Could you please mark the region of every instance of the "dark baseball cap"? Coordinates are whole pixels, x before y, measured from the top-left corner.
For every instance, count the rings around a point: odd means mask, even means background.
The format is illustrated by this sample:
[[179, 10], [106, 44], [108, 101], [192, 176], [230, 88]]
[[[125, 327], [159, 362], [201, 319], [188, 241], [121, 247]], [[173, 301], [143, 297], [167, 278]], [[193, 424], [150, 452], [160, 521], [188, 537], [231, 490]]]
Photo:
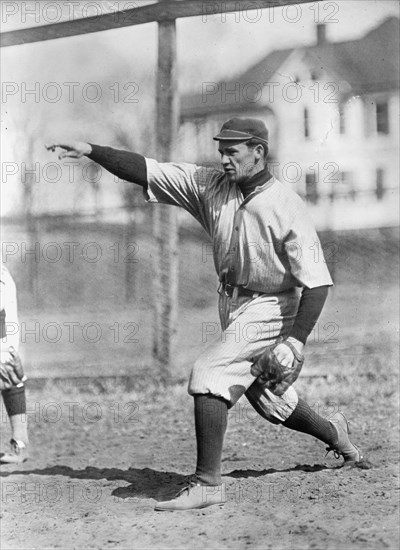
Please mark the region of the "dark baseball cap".
[[245, 141], [254, 138], [258, 139], [268, 144], [268, 129], [262, 120], [249, 118], [232, 118], [223, 124], [219, 133], [219, 134], [212, 138], [217, 141], [223, 140], [232, 141]]

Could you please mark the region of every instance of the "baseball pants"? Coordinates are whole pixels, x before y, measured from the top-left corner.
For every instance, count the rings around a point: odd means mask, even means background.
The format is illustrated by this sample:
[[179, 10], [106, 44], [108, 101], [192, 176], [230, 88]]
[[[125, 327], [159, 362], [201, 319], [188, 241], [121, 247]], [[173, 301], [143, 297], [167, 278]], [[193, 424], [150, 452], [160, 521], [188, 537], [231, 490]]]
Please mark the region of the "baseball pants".
[[299, 304], [299, 293], [294, 289], [274, 295], [256, 293], [252, 296], [239, 296], [237, 287], [231, 297], [220, 291], [219, 308], [221, 331], [213, 339], [194, 364], [189, 381], [189, 394], [211, 394], [222, 397], [233, 406], [244, 393], [256, 410], [271, 422], [278, 423], [286, 420], [296, 407], [298, 400], [297, 392], [291, 387], [281, 396], [277, 396], [260, 385], [254, 384], [255, 378], [250, 371], [251, 366], [260, 356], [267, 346], [274, 344], [279, 336], [286, 337], [293, 324]]

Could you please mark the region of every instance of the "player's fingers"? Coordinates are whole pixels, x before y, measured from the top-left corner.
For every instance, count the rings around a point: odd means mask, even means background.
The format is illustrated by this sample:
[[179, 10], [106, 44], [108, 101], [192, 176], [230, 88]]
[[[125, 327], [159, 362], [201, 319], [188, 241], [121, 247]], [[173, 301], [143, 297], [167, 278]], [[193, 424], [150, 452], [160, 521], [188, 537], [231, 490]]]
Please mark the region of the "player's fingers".
[[277, 359], [281, 365], [285, 367], [289, 367], [293, 362], [294, 358], [292, 351], [285, 346], [279, 347], [281, 346], [277, 346], [274, 351], [274, 353]]
[[275, 355], [288, 356], [293, 358], [294, 356], [293, 352], [292, 351], [289, 347], [284, 344], [280, 344], [274, 348], [274, 351]]
[[80, 158], [81, 154], [80, 156], [77, 152], [78, 151], [72, 150], [68, 151], [62, 151], [58, 156], [59, 160], [61, 160], [65, 158]]
[[55, 144], [45, 144], [45, 149], [54, 152], [56, 147], [59, 145]]
[[71, 146], [70, 145], [56, 142], [57, 143], [51, 143], [45, 144], [45, 148], [50, 151], [55, 152], [56, 148], [60, 148], [66, 150], [70, 150], [71, 148]]
[[23, 379], [24, 375], [23, 369], [22, 362], [18, 359], [13, 358], [13, 360], [9, 362], [6, 363], [6, 366], [10, 368], [12, 370], [9, 372], [13, 372], [16, 376], [18, 378], [18, 382], [19, 382]]
[[10, 377], [8, 372], [6, 370], [3, 365], [0, 368], [0, 379], [2, 383], [3, 386], [10, 387], [14, 385]]
[[19, 384], [21, 381], [21, 380], [15, 372], [13, 367], [11, 365], [7, 364], [5, 365], [4, 366], [4, 370], [8, 371], [7, 372], [7, 376], [14, 386], [15, 385]]
[[273, 393], [277, 396], [281, 396], [285, 393], [289, 386], [288, 384], [282, 383], [280, 384], [278, 384], [274, 389]]
[[251, 365], [251, 374], [256, 378], [262, 374], [264, 372], [260, 362], [256, 362]]
[[72, 151], [72, 153], [75, 149], [73, 144], [61, 143], [51, 143], [45, 145], [45, 148], [53, 152], [57, 149], [55, 148], [60, 148], [65, 152], [69, 151], [68, 152]]
[[2, 366], [3, 372], [7, 374], [10, 378], [11, 379], [19, 382], [20, 380], [16, 372], [15, 371], [15, 367], [13, 362], [8, 361], [2, 364]]
[[18, 384], [22, 381], [23, 375], [21, 376], [13, 370], [11, 368], [8, 374], [7, 372], [7, 377], [14, 385]]

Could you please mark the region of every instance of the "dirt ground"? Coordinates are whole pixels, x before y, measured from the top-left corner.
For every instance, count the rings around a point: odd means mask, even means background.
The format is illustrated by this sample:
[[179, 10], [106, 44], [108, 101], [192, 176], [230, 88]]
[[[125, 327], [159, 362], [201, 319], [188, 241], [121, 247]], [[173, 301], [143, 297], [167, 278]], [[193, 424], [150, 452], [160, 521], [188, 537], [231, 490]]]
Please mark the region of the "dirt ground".
[[[350, 361], [345, 370], [326, 379], [305, 377], [297, 383], [298, 390], [320, 414], [328, 416], [337, 410], [343, 410], [352, 420], [353, 438], [371, 462], [372, 469], [341, 470], [332, 454], [325, 458], [324, 445], [310, 437], [269, 424], [257, 416], [244, 399], [230, 411], [223, 460], [223, 473], [227, 488], [228, 503], [223, 507], [211, 507], [202, 511], [163, 513], [153, 511], [155, 501], [174, 494], [194, 470], [195, 448], [191, 399], [182, 383], [163, 390], [142, 380], [143, 388], [130, 393], [113, 383], [77, 388], [74, 383], [49, 384], [45, 389], [29, 391], [29, 415], [32, 458], [21, 466], [1, 466], [2, 549], [63, 549], [102, 548], [168, 549], [172, 548], [243, 549], [248, 548], [297, 549], [398, 548], [398, 438], [397, 373], [395, 345], [379, 340], [386, 351], [386, 358], [376, 359], [361, 371], [357, 360]], [[8, 427], [3, 410], [1, 429], [4, 444], [8, 435]], [[364, 352], [379, 343], [370, 340]]]
[[[185, 512], [154, 512], [155, 501], [175, 495], [195, 469], [195, 445], [192, 400], [186, 393], [186, 381], [193, 357], [202, 348], [200, 319], [207, 319], [208, 311], [186, 310], [178, 337], [187, 346], [181, 353], [174, 380], [168, 388], [156, 387], [154, 373], [151, 368], [137, 370], [132, 392], [118, 381], [90, 382], [64, 379], [36, 389], [33, 383], [27, 390], [31, 447], [31, 459], [21, 466], [0, 466], [2, 549], [173, 549], [379, 549], [399, 547], [398, 503], [399, 412], [398, 393], [398, 297], [397, 282], [360, 287], [355, 280], [354, 285], [338, 286], [319, 321], [320, 331], [308, 341], [305, 367], [295, 387], [318, 413], [328, 417], [339, 409], [351, 419], [352, 437], [373, 467], [342, 470], [331, 452], [326, 458], [325, 446], [311, 437], [270, 424], [260, 418], [243, 398], [230, 412], [223, 456], [223, 471], [228, 500], [225, 506]], [[102, 341], [95, 357], [91, 352], [93, 345], [80, 348], [82, 339], [68, 346], [62, 342], [52, 346], [42, 340], [36, 344], [25, 343], [26, 355], [46, 359], [47, 364], [73, 358], [77, 370], [82, 357], [82, 371], [88, 372], [85, 357], [102, 358], [110, 374], [118, 357], [132, 366], [141, 358], [138, 348], [119, 348]], [[2, 451], [9, 437], [8, 421], [2, 408], [0, 429]], [[332, 325], [338, 334], [332, 339]], [[33, 370], [27, 372], [33, 382]]]

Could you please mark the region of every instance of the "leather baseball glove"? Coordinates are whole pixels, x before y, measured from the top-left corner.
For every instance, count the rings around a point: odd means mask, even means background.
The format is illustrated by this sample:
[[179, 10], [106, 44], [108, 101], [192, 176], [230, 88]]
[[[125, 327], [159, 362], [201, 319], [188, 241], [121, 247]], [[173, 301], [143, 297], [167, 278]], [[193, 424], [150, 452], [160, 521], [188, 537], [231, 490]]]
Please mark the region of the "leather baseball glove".
[[24, 375], [21, 359], [19, 355], [14, 348], [11, 347], [8, 351], [6, 359], [0, 363], [0, 389], [1, 391], [9, 389], [20, 384], [26, 380], [26, 378]]
[[[304, 362], [304, 356], [300, 354], [291, 343], [286, 340], [279, 339], [276, 343], [266, 349], [257, 361], [251, 367], [251, 374], [257, 378], [256, 382], [264, 386], [274, 394], [280, 396], [293, 384], [298, 377]], [[274, 350], [279, 344], [283, 344], [289, 347], [293, 353], [294, 359], [292, 365], [288, 367], [283, 366], [278, 360], [275, 355]]]

